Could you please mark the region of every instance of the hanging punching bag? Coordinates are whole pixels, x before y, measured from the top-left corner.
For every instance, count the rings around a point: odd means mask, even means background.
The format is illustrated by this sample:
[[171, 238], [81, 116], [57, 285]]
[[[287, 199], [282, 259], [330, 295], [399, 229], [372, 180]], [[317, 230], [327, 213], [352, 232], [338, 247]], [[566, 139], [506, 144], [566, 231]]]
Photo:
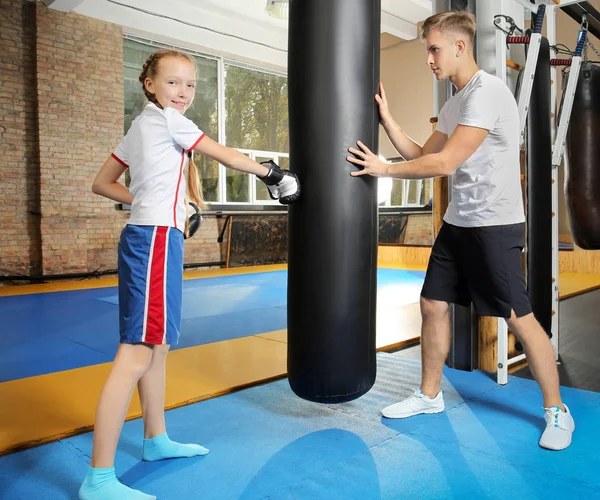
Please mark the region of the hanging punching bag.
[[[600, 142], [598, 138], [600, 134], [600, 68], [590, 63], [583, 63], [579, 75], [565, 146], [565, 154], [567, 158], [565, 176], [565, 196], [574, 241], [580, 248], [595, 250], [600, 249]], [[563, 88], [566, 88], [568, 77], [565, 77]]]
[[351, 177], [349, 173], [357, 168], [346, 160], [347, 149], [361, 139], [373, 152], [378, 150], [378, 114], [374, 98], [379, 82], [380, 24], [381, 0], [292, 0], [290, 4], [288, 70], [290, 150], [290, 167], [301, 178], [303, 193], [301, 200], [289, 207], [288, 274], [288, 377], [291, 388], [298, 396], [311, 401], [327, 403], [345, 402], [360, 397], [372, 387], [376, 374], [375, 341], [376, 307], [377, 237], [378, 222], [376, 179], [369, 176]]
[[550, 56], [549, 42], [546, 38], [542, 38], [530, 101], [527, 123], [527, 284], [533, 313], [548, 335], [551, 336], [552, 316], [552, 180], [551, 176], [552, 162], [552, 142]]

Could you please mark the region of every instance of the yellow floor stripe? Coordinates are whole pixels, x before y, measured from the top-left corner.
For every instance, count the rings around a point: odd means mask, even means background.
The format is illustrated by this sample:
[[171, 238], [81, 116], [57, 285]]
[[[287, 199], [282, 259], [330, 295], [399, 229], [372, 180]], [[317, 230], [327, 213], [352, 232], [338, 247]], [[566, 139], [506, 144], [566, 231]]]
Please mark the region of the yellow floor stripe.
[[[0, 297], [52, 292], [100, 288], [113, 287], [118, 285], [117, 276], [113, 277], [105, 277], [93, 279], [74, 281], [65, 281], [31, 285], [25, 285], [0, 287]], [[286, 264], [268, 265], [223, 269], [203, 270], [186, 271], [184, 274], [184, 280], [208, 278], [275, 271], [288, 269]]]
[[[85, 280], [53, 282], [49, 283], [0, 287], [0, 297], [52, 292], [114, 287], [118, 285], [117, 276], [110, 277], [93, 278]], [[185, 271], [184, 276], [185, 280], [228, 276], [285, 270], [287, 269], [287, 264], [276, 264], [274, 265], [267, 265], [222, 269], [200, 270]], [[378, 266], [383, 268], [413, 270], [425, 270], [427, 266], [411, 266], [413, 267], [400, 266], [386, 263]]]
[[[12, 381], [0, 383], [0, 444], [0, 455], [89, 430], [93, 425], [97, 400], [112, 363], [97, 365]], [[268, 336], [281, 339], [285, 330], [264, 335], [247, 337], [176, 350], [168, 354], [167, 375], [166, 408], [173, 408], [228, 393], [247, 386], [283, 377], [286, 372], [287, 346], [285, 342], [271, 340]], [[127, 418], [132, 419], [142, 415], [137, 392], [130, 407]]]
[[600, 288], [600, 274], [574, 273], [559, 273], [559, 298], [564, 299], [590, 291], [595, 289]]
[[11, 286], [0, 287], [0, 297], [9, 296], [14, 296], [41, 293], [47, 293], [64, 291], [90, 289], [96, 289], [117, 286], [117, 277], [105, 277], [101, 278], [76, 281], [71, 281], [57, 282], [38, 284]]
[[255, 335], [258, 337], [267, 339], [280, 342], [287, 343], [287, 330], [283, 329], [285, 330], [279, 330], [267, 333]]
[[[0, 296], [13, 296], [40, 293], [112, 287], [117, 286], [117, 277], [103, 277], [103, 278], [74, 281], [67, 281], [30, 285], [8, 286], [0, 287]], [[560, 273], [559, 278], [560, 297], [565, 298], [592, 290], [600, 287], [600, 274], [580, 273]], [[187, 271], [183, 274], [185, 280], [227, 276], [284, 270], [288, 269], [286, 263], [276, 265], [269, 265], [222, 269]], [[426, 271], [427, 265], [417, 265], [409, 266], [390, 263], [379, 263], [378, 268], [411, 270], [416, 271]]]
[[379, 263], [377, 268], [396, 269], [411, 271], [426, 271], [428, 265], [422, 264], [424, 265], [416, 264], [410, 265], [400, 264], [396, 264], [387, 262], [385, 263]]

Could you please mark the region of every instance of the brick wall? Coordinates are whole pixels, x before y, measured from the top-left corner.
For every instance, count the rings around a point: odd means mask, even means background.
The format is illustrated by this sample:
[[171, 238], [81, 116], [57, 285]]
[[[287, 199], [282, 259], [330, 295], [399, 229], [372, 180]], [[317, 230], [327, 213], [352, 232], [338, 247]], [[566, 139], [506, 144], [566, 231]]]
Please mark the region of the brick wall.
[[115, 211], [114, 202], [95, 196], [90, 189], [94, 176], [123, 135], [123, 85], [122, 27], [75, 14], [55, 11], [37, 3], [36, 38], [40, 179], [41, 228], [42, 242], [42, 265], [45, 274], [78, 272], [116, 267], [116, 244], [119, 232], [126, 219], [126, 213]]
[[423, 214], [411, 214], [408, 219], [408, 222], [406, 227], [404, 239], [402, 243], [406, 245], [433, 245], [433, 232], [432, 217], [431, 213], [425, 213]]
[[2, 154], [0, 158], [0, 226], [2, 233], [0, 240], [0, 274], [35, 274], [41, 271], [41, 262], [39, 220], [39, 169], [37, 139], [35, 47], [35, 4], [11, 0], [0, 0], [0, 56], [0, 141]]
[[[53, 11], [42, 4], [18, 0], [0, 0], [3, 15], [0, 19], [0, 103], [2, 154], [0, 158], [0, 219], [2, 235], [0, 239], [0, 274], [46, 275], [112, 269], [117, 268], [117, 246], [119, 235], [128, 218], [129, 212], [116, 210], [114, 203], [91, 193], [92, 180], [123, 134], [123, 101], [124, 97], [122, 27], [76, 14]], [[223, 246], [217, 242], [221, 221], [209, 217], [198, 235], [186, 245], [185, 261], [189, 263], [224, 261]]]
[[227, 241], [228, 233], [226, 228], [223, 236], [223, 240], [220, 244], [218, 240], [223, 231], [223, 227], [227, 218], [211, 216], [204, 216], [202, 225], [193, 238], [185, 241], [184, 248], [184, 262], [187, 264], [194, 264], [212, 262], [226, 262]]

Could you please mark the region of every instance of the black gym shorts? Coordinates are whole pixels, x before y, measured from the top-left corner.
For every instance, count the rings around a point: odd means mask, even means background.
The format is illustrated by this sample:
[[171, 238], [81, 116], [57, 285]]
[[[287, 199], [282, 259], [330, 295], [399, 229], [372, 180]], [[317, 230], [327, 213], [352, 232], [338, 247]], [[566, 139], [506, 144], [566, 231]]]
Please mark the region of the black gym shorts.
[[524, 277], [522, 262], [522, 253], [524, 242], [524, 224], [519, 224], [479, 227], [459, 227], [444, 222], [433, 246], [424, 283], [421, 294], [424, 298], [469, 306], [472, 302], [478, 315], [510, 318], [512, 309], [519, 318], [532, 312]]

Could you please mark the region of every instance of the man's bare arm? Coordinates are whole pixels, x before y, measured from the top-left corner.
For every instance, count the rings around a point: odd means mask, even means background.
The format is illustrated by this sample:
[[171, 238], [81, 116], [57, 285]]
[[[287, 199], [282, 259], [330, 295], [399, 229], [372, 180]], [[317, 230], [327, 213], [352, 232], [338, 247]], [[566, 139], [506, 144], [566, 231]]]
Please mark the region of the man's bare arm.
[[488, 130], [474, 127], [459, 125], [450, 138], [444, 145], [439, 153], [428, 154], [414, 160], [400, 163], [386, 164], [380, 161], [362, 142], [358, 141], [359, 150], [350, 147], [348, 151], [356, 157], [347, 156], [347, 160], [364, 168], [355, 172], [350, 172], [352, 176], [371, 175], [378, 177], [393, 177], [407, 179], [423, 179], [450, 175], [478, 149], [488, 135]]

